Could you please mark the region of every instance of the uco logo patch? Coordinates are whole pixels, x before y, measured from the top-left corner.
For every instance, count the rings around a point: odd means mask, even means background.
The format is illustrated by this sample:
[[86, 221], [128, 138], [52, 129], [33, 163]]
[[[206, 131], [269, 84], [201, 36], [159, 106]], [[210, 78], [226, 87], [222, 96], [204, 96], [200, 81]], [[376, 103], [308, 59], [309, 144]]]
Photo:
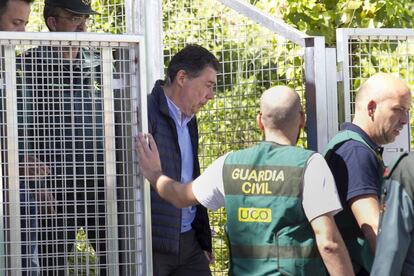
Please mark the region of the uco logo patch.
[[272, 221], [272, 214], [271, 209], [267, 208], [239, 208], [238, 211], [238, 220], [241, 222], [263, 222], [263, 223]]
[[82, 0], [82, 2], [86, 5], [90, 5], [91, 4], [91, 0]]

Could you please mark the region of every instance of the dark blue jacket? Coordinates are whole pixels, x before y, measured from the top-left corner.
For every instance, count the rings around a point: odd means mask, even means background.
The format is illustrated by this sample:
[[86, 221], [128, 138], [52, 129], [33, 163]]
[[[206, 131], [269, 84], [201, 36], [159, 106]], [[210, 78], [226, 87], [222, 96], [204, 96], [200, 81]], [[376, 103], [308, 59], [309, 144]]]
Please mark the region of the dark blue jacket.
[[[148, 109], [149, 131], [153, 136], [156, 142], [160, 156], [163, 173], [177, 181], [181, 181], [181, 157], [176, 128], [174, 121], [170, 116], [167, 101], [162, 87], [163, 82], [158, 79], [148, 99]], [[181, 228], [181, 209], [177, 209], [173, 205], [162, 199], [158, 195], [155, 191], [151, 190], [152, 235], [154, 252], [166, 254], [178, 254], [179, 250], [179, 239]], [[211, 232], [206, 208], [201, 205], [197, 205], [197, 211], [192, 226], [195, 231], [197, 239], [202, 249], [211, 252]], [[198, 157], [198, 132], [196, 118], [194, 117], [188, 124], [193, 149], [194, 169], [193, 178], [199, 177], [200, 172]]]

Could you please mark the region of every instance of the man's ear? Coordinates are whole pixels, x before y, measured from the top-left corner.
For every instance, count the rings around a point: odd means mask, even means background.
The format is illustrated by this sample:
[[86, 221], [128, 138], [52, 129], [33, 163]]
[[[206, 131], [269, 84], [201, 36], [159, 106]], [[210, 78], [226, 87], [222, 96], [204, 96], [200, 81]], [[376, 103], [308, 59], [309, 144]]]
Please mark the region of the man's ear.
[[264, 127], [262, 119], [262, 114], [263, 113], [259, 112], [256, 117], [257, 124], [258, 126], [261, 131], [264, 131]]
[[375, 111], [377, 107], [377, 103], [373, 100], [370, 100], [367, 104], [367, 108], [368, 116], [371, 118], [373, 118]]
[[184, 84], [185, 79], [187, 75], [187, 73], [183, 70], [179, 70], [176, 75], [174, 80], [175, 80], [180, 87], [182, 87]]
[[50, 30], [51, 31], [56, 31], [56, 18], [54, 17], [50, 16], [46, 19], [46, 23]]

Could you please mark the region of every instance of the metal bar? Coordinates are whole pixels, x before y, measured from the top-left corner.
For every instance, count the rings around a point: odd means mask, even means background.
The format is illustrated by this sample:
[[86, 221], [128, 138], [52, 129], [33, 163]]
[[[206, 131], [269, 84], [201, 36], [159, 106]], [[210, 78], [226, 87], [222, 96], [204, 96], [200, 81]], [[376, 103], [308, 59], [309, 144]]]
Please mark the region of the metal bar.
[[109, 262], [108, 267], [109, 275], [119, 275], [118, 236], [117, 205], [116, 188], [116, 167], [115, 144], [114, 100], [113, 98], [112, 79], [112, 49], [108, 47], [102, 48], [103, 68], [103, 83], [104, 105], [104, 116], [105, 138], [105, 168], [106, 172], [105, 189], [108, 226], [107, 230], [108, 234], [107, 241], [107, 249]]
[[[5, 219], [5, 214], [4, 209], [7, 203], [4, 199], [3, 194], [5, 190], [4, 181], [3, 183], [4, 178], [3, 171], [4, 170], [0, 169], [0, 269], [6, 270], [6, 261], [5, 248], [6, 244], [5, 235], [6, 228], [4, 223]], [[3, 124], [7, 123], [6, 122], [6, 118], [5, 113], [7, 110], [5, 106], [4, 110], [0, 110]], [[4, 89], [2, 81], [0, 89], [2, 96], [0, 100], [3, 106], [3, 99], [6, 95]], [[0, 152], [0, 164], [5, 164], [2, 159], [3, 155], [3, 152]], [[1, 67], [3, 71], [4, 65], [3, 59], [4, 58], [0, 57]], [[0, 54], [3, 55], [3, 49], [0, 48]], [[2, 146], [3, 147], [5, 146], [1, 140]], [[0, 126], [3, 130], [4, 127], [5, 126]], [[3, 149], [2, 147], [2, 151], [8, 148]], [[4, 78], [2, 76], [0, 79]], [[2, 272], [5, 273], [5, 271]]]
[[144, 0], [125, 0], [125, 21], [127, 34], [133, 35], [135, 34], [139, 34], [143, 35], [144, 33], [144, 24], [145, 16], [141, 16], [144, 15], [144, 6], [145, 4]]
[[161, 79], [164, 75], [163, 71], [164, 65], [163, 52], [162, 17], [162, 10], [160, 1], [147, 1], [145, 4], [145, 30], [146, 56], [151, 58], [147, 59], [146, 65], [147, 75], [147, 81], [148, 85], [154, 84], [157, 79]]
[[[143, 206], [140, 207], [143, 208], [144, 222], [143, 220], [144, 230], [144, 249], [143, 259], [145, 266], [143, 275], [153, 275], [152, 250], [152, 238], [151, 225], [150, 184], [141, 176], [137, 180], [137, 186], [142, 188], [142, 200]], [[147, 87], [147, 72], [145, 72], [147, 62], [144, 53], [146, 53], [145, 44], [140, 42], [138, 51], [139, 55], [139, 78], [139, 89], [135, 91], [139, 91], [138, 96], [139, 107], [137, 116], [134, 118], [140, 118], [139, 122], [140, 124], [140, 131], [144, 132], [148, 132], [147, 105], [147, 94], [149, 91]]]
[[[135, 30], [135, 21], [134, 19], [135, 15], [139, 15], [138, 13], [134, 13], [134, 3], [137, 1], [129, 0], [124, 0], [125, 18], [125, 24], [126, 32], [129, 34], [133, 34]], [[138, 1], [138, 4], [140, 4], [140, 1]], [[139, 25], [138, 28], [139, 30]]]
[[317, 127], [318, 129], [317, 121], [316, 96], [315, 73], [315, 68], [313, 63], [315, 59], [314, 57], [315, 53], [314, 54], [315, 48], [313, 47], [314, 43], [314, 39], [313, 37], [306, 40], [308, 47], [305, 48], [305, 87], [306, 107], [307, 123], [306, 121], [307, 129], [307, 136], [308, 148], [313, 150], [317, 150], [318, 145], [317, 134]]
[[133, 2], [135, 3], [134, 10], [134, 14], [135, 14], [133, 23], [134, 25], [133, 33], [136, 34], [146, 34], [145, 31], [145, 19], [146, 21], [145, 14], [145, 0], [137, 0]]
[[342, 80], [339, 84], [339, 88], [343, 96], [341, 100], [342, 102], [339, 108], [343, 107], [344, 113], [344, 121], [351, 121], [351, 111], [349, 103], [350, 103], [350, 93], [349, 72], [349, 55], [348, 57], [349, 49], [348, 32], [350, 29], [336, 29], [337, 49], [337, 60], [340, 69], [339, 74], [341, 74], [340, 79]]
[[51, 43], [68, 41], [69, 42], [81, 42], [96, 43], [100, 42], [105, 43], [135, 43], [144, 41], [144, 37], [141, 35], [118, 35], [98, 33], [74, 32], [36, 32], [38, 33], [30, 32], [0, 32], [0, 39], [2, 44], [4, 44], [11, 40], [15, 40], [28, 41], [23, 44], [28, 44], [32, 45], [35, 41], [42, 41]]
[[356, 36], [363, 36], [372, 37], [376, 36], [381, 37], [388, 37], [390, 36], [396, 39], [400, 37], [405, 38], [408, 36], [414, 36], [414, 29], [410, 29], [390, 28], [343, 28], [341, 29], [337, 29], [337, 33], [341, 32], [349, 37]]
[[306, 107], [307, 123], [306, 121], [307, 131], [307, 138], [308, 148], [313, 150], [317, 150], [317, 121], [316, 117], [317, 112], [316, 107], [316, 91], [314, 75], [314, 69], [312, 63], [313, 58], [314, 59], [314, 47], [309, 47], [305, 49], [305, 83], [306, 81], [305, 87]]
[[336, 48], [326, 48], [326, 78], [327, 84], [326, 82], [327, 100], [327, 125], [328, 125], [327, 129], [328, 141], [338, 132], [338, 104], [337, 83], [336, 60]]
[[[134, 208], [136, 216], [134, 221], [136, 241], [135, 245], [137, 254], [135, 256], [135, 263], [140, 264], [145, 264], [145, 230], [142, 230], [142, 226], [145, 222], [142, 221], [142, 217], [139, 215], [142, 211], [143, 207], [141, 204], [143, 195], [141, 193], [142, 184], [141, 180], [138, 176], [137, 162], [135, 162], [132, 170], [134, 177], [133, 181], [134, 201]], [[130, 80], [132, 91], [131, 90], [132, 110], [136, 116], [132, 116], [131, 121], [133, 127], [131, 131], [134, 138], [140, 130], [140, 110], [139, 101], [140, 95], [139, 72], [139, 59], [140, 47], [138, 46], [130, 50], [130, 59], [134, 59], [136, 62], [130, 64]], [[144, 270], [145, 272], [146, 267], [138, 266], [138, 270], [136, 271], [136, 275], [145, 275]], [[136, 155], [134, 150], [132, 159], [137, 160]], [[138, 240], [143, 240], [144, 244], [139, 243]]]
[[19, 149], [18, 145], [17, 116], [17, 104], [16, 83], [15, 46], [4, 46], [5, 52], [5, 71], [6, 91], [7, 129], [7, 135], [8, 175], [9, 185], [8, 189], [9, 193], [9, 204], [10, 238], [10, 253], [11, 275], [16, 276], [21, 275], [22, 262], [21, 261], [21, 238], [20, 207], [19, 162], [18, 153]]
[[250, 19], [274, 32], [304, 47], [305, 45], [305, 41], [304, 39], [309, 37], [308, 35], [290, 26], [281, 20], [273, 17], [263, 12], [254, 6], [242, 0], [218, 0], [223, 4], [228, 7], [246, 16]]
[[327, 93], [326, 80], [325, 41], [324, 37], [314, 37], [306, 39], [305, 58], [306, 103], [307, 120], [308, 148], [318, 151], [322, 151], [328, 142], [328, 135], [327, 112], [320, 112], [323, 110], [327, 111]]
[[325, 41], [325, 37], [314, 37], [314, 59], [312, 63], [314, 67], [315, 77], [316, 100], [317, 120], [317, 151], [323, 151], [329, 140], [328, 137], [328, 113], [326, 112], [327, 108], [327, 95], [328, 93], [326, 85], [327, 85], [326, 73], [326, 60]]

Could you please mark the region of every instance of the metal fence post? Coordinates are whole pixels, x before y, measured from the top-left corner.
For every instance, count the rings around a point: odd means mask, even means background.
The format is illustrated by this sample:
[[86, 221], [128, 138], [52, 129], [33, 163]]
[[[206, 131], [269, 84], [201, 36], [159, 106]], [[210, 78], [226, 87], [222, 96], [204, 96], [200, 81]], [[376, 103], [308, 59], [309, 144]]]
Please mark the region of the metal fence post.
[[105, 140], [105, 166], [106, 174], [105, 188], [106, 192], [105, 195], [106, 207], [108, 211], [107, 216], [108, 222], [107, 233], [108, 231], [107, 244], [108, 255], [110, 259], [110, 264], [108, 269], [110, 275], [119, 275], [119, 264], [118, 231], [117, 203], [116, 190], [117, 188], [116, 173], [115, 141], [114, 103], [113, 101], [112, 76], [112, 48], [104, 48], [102, 57], [103, 61], [102, 65], [103, 71], [104, 114]]
[[322, 151], [328, 141], [328, 124], [327, 101], [326, 61], [325, 46], [325, 41], [324, 37], [312, 37], [310, 38], [306, 38], [305, 59], [306, 103], [308, 144], [308, 148], [317, 151]]
[[347, 37], [347, 29], [336, 29], [337, 45], [337, 59], [339, 70], [339, 79], [338, 88], [340, 94], [339, 101], [340, 118], [341, 122], [344, 121], [351, 121], [350, 96], [350, 83], [344, 80], [349, 80], [349, 58], [348, 53], [349, 45]]
[[[145, 254], [142, 254], [144, 259], [145, 271], [142, 275], [152, 275], [153, 271], [152, 254], [152, 236], [151, 225], [150, 184], [141, 176], [139, 177], [138, 184], [142, 190], [142, 194], [136, 197], [140, 197], [142, 203], [143, 201], [143, 206], [141, 205], [144, 221], [138, 222], [139, 223], [144, 224], [144, 246]], [[147, 93], [148, 89], [147, 87], [148, 75], [147, 77], [148, 72], [143, 72], [148, 68], [145, 66], [148, 66], [147, 59], [145, 55], [140, 54], [141, 60], [140, 58], [138, 66], [139, 68], [139, 74], [140, 78], [139, 87], [140, 94], [138, 95], [139, 105], [137, 108], [138, 112], [136, 119], [140, 118], [139, 119], [139, 124], [140, 130], [144, 132], [148, 132], [147, 107]], [[138, 51], [142, 53], [146, 53], [146, 47], [145, 43], [140, 43]]]
[[5, 51], [5, 73], [6, 87], [7, 133], [8, 166], [9, 192], [9, 207], [7, 212], [9, 225], [10, 253], [11, 258], [10, 259], [11, 275], [16, 276], [21, 275], [22, 264], [21, 257], [21, 220], [20, 207], [19, 162], [18, 153], [19, 149], [18, 145], [17, 110], [16, 77], [15, 47], [11, 45], [4, 47]]
[[148, 88], [152, 87], [156, 80], [162, 78], [163, 76], [164, 61], [163, 56], [163, 46], [162, 27], [163, 25], [162, 18], [161, 0], [155, 0], [151, 1], [145, 1], [145, 38], [147, 62], [146, 61], [147, 79]]
[[327, 106], [327, 134], [328, 142], [338, 131], [338, 96], [337, 77], [336, 54], [336, 48], [326, 48], [326, 72]]

